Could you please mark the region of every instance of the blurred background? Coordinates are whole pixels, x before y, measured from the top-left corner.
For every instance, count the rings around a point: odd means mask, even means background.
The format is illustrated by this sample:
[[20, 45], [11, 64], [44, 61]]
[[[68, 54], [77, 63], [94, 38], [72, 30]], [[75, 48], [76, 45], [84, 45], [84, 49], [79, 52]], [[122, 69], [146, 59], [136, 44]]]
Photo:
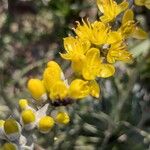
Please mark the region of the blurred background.
[[[105, 150], [146, 150], [150, 149], [150, 65], [150, 37], [148, 39], [139, 41], [139, 40], [128, 40], [129, 49], [133, 54], [135, 59], [133, 64], [116, 63], [117, 70], [115, 76], [108, 79], [100, 79], [101, 91], [101, 96], [100, 100], [88, 98], [86, 100], [80, 101], [67, 108], [69, 110], [71, 117], [71, 122], [66, 126], [56, 126], [49, 134], [45, 135], [39, 133], [35, 131], [37, 137], [36, 148], [34, 149], [61, 150]], [[89, 18], [90, 21], [97, 19], [100, 12], [98, 12], [95, 0], [11, 0], [0, 0], [0, 119], [6, 119], [12, 114], [17, 114], [17, 103], [20, 98], [31, 98], [26, 88], [27, 80], [31, 77], [41, 77], [44, 67], [49, 60], [56, 60], [63, 68], [66, 72], [66, 76], [69, 71], [69, 62], [61, 59], [59, 53], [63, 51], [63, 38], [73, 33], [72, 28], [76, 26], [75, 21], [81, 21], [81, 18]], [[133, 6], [133, 1], [130, 1], [130, 5], [134, 9], [136, 19], [141, 26], [148, 32], [150, 31], [150, 11], [144, 7]], [[4, 143], [0, 140], [0, 144]]]

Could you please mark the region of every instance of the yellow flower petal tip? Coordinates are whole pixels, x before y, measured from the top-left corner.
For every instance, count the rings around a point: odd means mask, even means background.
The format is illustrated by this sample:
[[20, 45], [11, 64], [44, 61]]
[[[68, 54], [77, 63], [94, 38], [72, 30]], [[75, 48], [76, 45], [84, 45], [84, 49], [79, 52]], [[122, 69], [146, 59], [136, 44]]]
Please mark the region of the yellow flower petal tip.
[[25, 110], [28, 106], [28, 100], [26, 99], [20, 99], [19, 102], [19, 107], [21, 110]]
[[64, 125], [69, 123], [70, 122], [70, 118], [68, 114], [65, 112], [57, 112], [59, 113], [55, 116], [57, 117], [55, 118], [57, 123], [64, 124]]
[[42, 100], [46, 100], [46, 90], [44, 86], [43, 81], [42, 81], [38, 79], [30, 79], [27, 84], [27, 87], [32, 96], [37, 102]]
[[28, 110], [24, 110], [21, 114], [21, 117], [23, 122], [25, 125], [28, 124], [35, 122], [36, 118], [36, 116], [34, 112], [30, 109], [26, 109]]
[[41, 118], [38, 124], [38, 129], [41, 131], [39, 132], [45, 133], [49, 132], [54, 125], [54, 119], [52, 117], [48, 116], [45, 116]]
[[5, 143], [3, 146], [3, 150], [18, 150], [17, 145], [16, 145], [12, 143]]
[[90, 95], [96, 98], [99, 98], [100, 94], [100, 87], [98, 83], [94, 80], [89, 82], [90, 91]]
[[57, 62], [53, 61], [49, 61], [47, 64], [47, 67], [53, 67], [53, 66], [57, 67], [57, 69], [61, 71], [61, 69]]

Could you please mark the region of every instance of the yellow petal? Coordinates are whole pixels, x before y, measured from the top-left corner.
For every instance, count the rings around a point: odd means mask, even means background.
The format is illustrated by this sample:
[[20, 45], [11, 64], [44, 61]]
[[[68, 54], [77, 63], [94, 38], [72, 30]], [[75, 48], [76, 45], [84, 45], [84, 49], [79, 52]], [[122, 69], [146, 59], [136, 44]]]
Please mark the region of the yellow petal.
[[107, 61], [110, 63], [115, 63], [116, 59], [115, 61], [115, 57], [112, 56], [110, 52], [108, 52], [107, 57]]
[[134, 19], [134, 14], [132, 10], [130, 9], [129, 9], [124, 13], [123, 17], [122, 22], [123, 25], [127, 23], [129, 21], [133, 21]]
[[110, 44], [117, 42], [119, 42], [123, 40], [123, 38], [120, 32], [114, 31], [113, 31], [109, 33], [108, 36], [107, 43]]
[[66, 85], [63, 81], [56, 81], [56, 82], [51, 89], [50, 95], [49, 96], [51, 100], [55, 100], [59, 99], [63, 100], [67, 95], [68, 93], [68, 89]]
[[65, 54], [59, 54], [63, 57], [62, 58], [73, 61], [79, 61], [83, 58], [85, 53], [90, 47], [90, 42], [86, 40], [81, 39], [77, 37], [73, 37], [69, 36], [70, 37], [66, 37], [64, 40], [64, 44], [65, 50], [68, 52]]
[[97, 5], [99, 9], [103, 14], [104, 12], [103, 5], [101, 4], [103, 4], [102, 1], [103, 0], [97, 0]]
[[89, 42], [92, 32], [91, 28], [91, 24], [87, 19], [86, 23], [83, 19], [82, 21], [83, 25], [81, 25], [78, 21], [77, 28], [73, 30], [75, 31], [75, 32], [80, 39], [84, 40], [88, 40]]
[[90, 95], [94, 97], [99, 98], [100, 91], [100, 87], [98, 83], [94, 80], [93, 80], [89, 82], [90, 91]]
[[120, 4], [119, 3], [120, 10], [121, 12], [127, 9], [129, 5], [129, 3], [125, 0]]
[[90, 89], [88, 85], [88, 81], [85, 81], [80, 79], [76, 79], [72, 81], [69, 88], [69, 97], [73, 98], [74, 99], [81, 99], [89, 95]]
[[92, 28], [92, 33], [90, 39], [91, 43], [96, 44], [94, 45], [98, 45], [105, 44], [106, 43], [107, 37], [109, 31], [109, 27], [104, 23], [100, 21], [96, 21], [91, 24]]
[[83, 59], [79, 61], [72, 61], [71, 66], [74, 72], [78, 74], [78, 75], [82, 74], [83, 65], [80, 65], [84, 63], [84, 59]]
[[131, 35], [131, 36], [137, 39], [146, 39], [148, 35], [147, 34], [144, 30], [138, 27], [134, 28], [134, 29]]
[[100, 63], [101, 65], [100, 53], [99, 49], [95, 48], [91, 48], [87, 53], [86, 56], [82, 72], [82, 74], [84, 78], [84, 79], [89, 80], [94, 80], [96, 77], [99, 71]]
[[100, 67], [99, 75], [97, 76], [104, 78], [106, 78], [111, 76], [115, 73], [115, 69], [113, 65], [109, 64], [101, 64]]
[[64, 54], [60, 53], [60, 55], [63, 59], [70, 60], [72, 59], [72, 55], [70, 53], [66, 53]]
[[129, 62], [129, 63], [131, 62], [133, 58], [132, 55], [127, 49], [126, 45], [124, 43], [120, 42], [121, 43], [117, 43], [111, 44], [111, 46], [109, 50], [108, 49], [107, 57], [107, 61], [110, 63], [115, 63], [115, 61], [120, 61]]
[[52, 61], [50, 61], [49, 63], [48, 61], [47, 67], [44, 71], [43, 76], [43, 82], [45, 87], [48, 92], [50, 92], [50, 91], [52, 87], [55, 83], [56, 81], [61, 80], [61, 77], [63, 73], [60, 67], [56, 62]]

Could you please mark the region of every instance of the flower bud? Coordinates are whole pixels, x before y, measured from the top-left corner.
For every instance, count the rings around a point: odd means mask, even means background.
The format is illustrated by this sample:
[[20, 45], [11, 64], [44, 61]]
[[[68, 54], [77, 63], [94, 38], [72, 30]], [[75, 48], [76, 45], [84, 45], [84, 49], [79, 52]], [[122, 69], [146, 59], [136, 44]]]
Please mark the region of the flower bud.
[[34, 111], [30, 109], [26, 109], [28, 110], [24, 110], [21, 114], [21, 118], [22, 124], [23, 124], [25, 129], [28, 130], [32, 130], [35, 126], [36, 119], [36, 115]]
[[65, 112], [58, 112], [55, 118], [55, 120], [57, 123], [64, 124], [64, 125], [69, 123], [70, 122], [70, 118], [68, 114]]
[[47, 100], [47, 96], [45, 87], [44, 86], [43, 81], [42, 81], [38, 79], [30, 79], [28, 82], [27, 86], [29, 91], [34, 99], [38, 102], [40, 102], [42, 100], [43, 101]]
[[59, 65], [54, 61], [50, 61], [47, 63], [47, 67], [44, 71], [43, 76], [44, 87], [45, 86], [47, 91], [50, 92], [52, 87], [55, 83], [57, 81], [61, 80], [62, 76], [62, 71]]
[[23, 110], [27, 109], [29, 105], [28, 106], [28, 102], [27, 99], [20, 99], [19, 102], [19, 107], [22, 111]]
[[38, 130], [39, 128], [40, 132], [44, 133], [48, 133], [54, 125], [54, 121], [52, 117], [49, 116], [46, 116], [42, 117], [39, 121], [38, 126]]
[[13, 143], [5, 143], [3, 146], [3, 150], [18, 150], [17, 145]]
[[9, 140], [14, 141], [18, 139], [20, 137], [21, 133], [21, 127], [19, 123], [14, 119], [7, 119], [4, 124], [4, 130], [5, 134]]

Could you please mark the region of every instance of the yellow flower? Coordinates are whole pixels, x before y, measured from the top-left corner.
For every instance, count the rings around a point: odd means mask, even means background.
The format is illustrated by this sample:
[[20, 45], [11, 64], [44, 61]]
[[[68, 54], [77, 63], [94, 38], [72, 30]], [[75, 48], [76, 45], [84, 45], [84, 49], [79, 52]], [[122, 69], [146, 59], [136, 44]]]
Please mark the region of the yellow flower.
[[106, 42], [109, 30], [109, 26], [108, 28], [104, 23], [99, 21], [96, 21], [91, 24], [92, 30], [92, 34], [90, 38], [91, 43], [95, 44], [96, 45], [100, 45], [105, 43]]
[[62, 58], [69, 60], [75, 61], [79, 61], [83, 59], [84, 57], [84, 55], [89, 48], [90, 48], [90, 42], [86, 41], [84, 41], [76, 37], [77, 38], [75, 38], [71, 36], [64, 38], [64, 47], [67, 53], [65, 54], [61, 54]]
[[32, 96], [36, 101], [37, 99], [37, 102], [42, 100], [46, 100], [46, 90], [44, 86], [43, 81], [42, 81], [38, 79], [30, 79], [28, 82], [27, 87]]
[[124, 0], [122, 3], [118, 4], [113, 0], [97, 0], [97, 4], [99, 9], [103, 14], [104, 15], [100, 17], [101, 21], [105, 23], [112, 21], [114, 21], [115, 18], [122, 12], [126, 9], [127, 9], [128, 5], [128, 4], [129, 3]]
[[19, 108], [22, 110], [26, 110], [24, 109], [28, 108], [29, 104], [28, 106], [28, 100], [26, 99], [20, 99], [19, 102]]
[[55, 118], [56, 122], [61, 124], [65, 124], [64, 125], [69, 123], [70, 122], [70, 118], [68, 114], [65, 112], [58, 112]]
[[43, 76], [43, 80], [44, 86], [45, 86], [47, 91], [50, 92], [50, 91], [52, 87], [55, 83], [56, 81], [61, 80], [61, 79], [63, 75], [63, 73], [59, 65], [54, 61], [49, 61], [51, 62], [48, 62], [46, 69], [44, 71]]
[[62, 100], [66, 97], [68, 93], [68, 89], [66, 85], [63, 81], [59, 80], [61, 81], [55, 81], [55, 83], [51, 89], [49, 96], [51, 100]]
[[74, 30], [78, 37], [84, 40], [89, 40], [90, 42], [89, 38], [90, 39], [92, 33], [92, 29], [91, 24], [87, 19], [87, 24], [83, 19], [82, 21], [83, 25], [80, 24], [80, 22], [77, 22], [77, 28], [75, 29], [74, 27]]
[[[73, 68], [75, 72], [76, 72], [82, 75], [84, 79], [89, 80], [95, 80], [96, 77], [101, 77], [105, 78], [109, 77], [113, 75], [115, 71], [114, 67], [110, 64], [104, 64], [103, 65], [102, 60], [100, 56], [100, 50], [96, 48], [91, 48], [85, 55], [85, 57], [83, 61], [82, 60], [82, 65], [80, 65], [81, 63], [81, 61], [77, 62], [73, 62], [72, 65]], [[80, 72], [77, 72], [78, 71]]]
[[85, 23], [82, 19], [83, 24], [82, 26], [79, 22], [76, 29], [74, 29], [75, 33], [79, 36], [78, 37], [84, 40], [88, 40], [89, 41], [93, 44], [98, 45], [105, 44], [105, 43], [107, 39], [107, 35], [110, 29], [110, 27], [105, 24], [104, 23], [100, 21], [96, 21], [92, 23], [90, 23], [87, 19], [87, 23]]
[[42, 117], [39, 121], [38, 126], [39, 131], [43, 133], [48, 133], [54, 125], [54, 121], [52, 117], [48, 116], [46, 116]]
[[129, 62], [127, 63], [132, 62], [133, 58], [132, 55], [127, 49], [126, 45], [123, 43], [117, 42], [119, 43], [116, 43], [112, 44], [109, 50], [108, 49], [107, 57], [107, 61], [110, 63], [115, 63], [115, 61], [120, 61]]
[[72, 81], [69, 88], [69, 95], [68, 93], [69, 97], [70, 97], [74, 99], [80, 99], [84, 98], [89, 95], [90, 91], [90, 89], [88, 85], [88, 81], [80, 80], [82, 79], [76, 79]]
[[121, 32], [121, 33], [125, 38], [132, 37], [138, 39], [143, 39], [147, 38], [147, 33], [141, 29], [141, 28], [137, 26], [135, 21], [134, 20], [134, 14], [132, 10], [130, 9], [128, 9], [124, 14], [122, 21], [122, 24], [119, 30], [117, 31]]
[[135, 4], [139, 6], [144, 6], [148, 8], [149, 10], [150, 8], [150, 0], [135, 0]]

